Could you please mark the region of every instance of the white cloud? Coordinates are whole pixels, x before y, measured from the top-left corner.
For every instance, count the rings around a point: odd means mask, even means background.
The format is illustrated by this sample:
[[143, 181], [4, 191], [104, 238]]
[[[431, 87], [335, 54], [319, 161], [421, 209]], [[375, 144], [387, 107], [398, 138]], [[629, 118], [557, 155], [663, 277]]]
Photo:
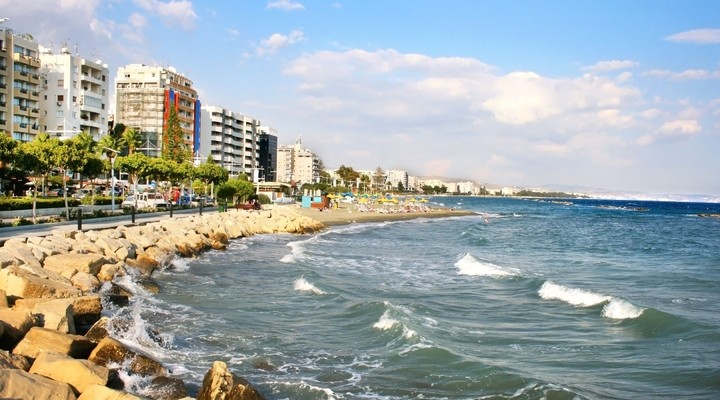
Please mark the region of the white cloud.
[[137, 5], [147, 11], [159, 15], [164, 21], [166, 26], [171, 27], [178, 25], [184, 29], [194, 29], [195, 21], [199, 18], [193, 9], [193, 4], [188, 0], [172, 0], [165, 2], [158, 0], [134, 0]]
[[629, 69], [637, 67], [638, 63], [634, 61], [628, 60], [612, 60], [608, 61], [601, 61], [593, 65], [589, 66], [582, 67], [581, 70], [593, 72], [593, 73], [602, 72], [612, 71], [616, 70]]
[[673, 72], [671, 71], [654, 69], [642, 73], [642, 75], [652, 77], [677, 81], [697, 80], [720, 79], [720, 71], [712, 71], [697, 69], [691, 69], [680, 72]]
[[678, 119], [662, 123], [656, 132], [646, 134], [640, 137], [636, 142], [638, 145], [645, 146], [653, 143], [658, 140], [693, 136], [699, 133], [703, 129], [697, 120], [691, 119]]
[[304, 5], [298, 2], [290, 0], [278, 0], [274, 1], [268, 1], [266, 8], [269, 9], [279, 9], [285, 11], [290, 11], [301, 10], [305, 9]]
[[666, 122], [660, 126], [659, 132], [667, 136], [693, 135], [701, 131], [701, 128], [697, 120], [686, 120], [677, 120]]
[[706, 28], [704, 29], [698, 29], [681, 32], [665, 37], [666, 40], [674, 42], [683, 42], [701, 44], [720, 44], [720, 29], [714, 29]]
[[261, 41], [261, 45], [256, 50], [256, 54], [259, 56], [263, 56], [267, 54], [272, 54], [278, 51], [279, 49], [305, 40], [304, 33], [299, 30], [294, 30], [288, 35], [284, 35], [276, 32], [266, 39]]

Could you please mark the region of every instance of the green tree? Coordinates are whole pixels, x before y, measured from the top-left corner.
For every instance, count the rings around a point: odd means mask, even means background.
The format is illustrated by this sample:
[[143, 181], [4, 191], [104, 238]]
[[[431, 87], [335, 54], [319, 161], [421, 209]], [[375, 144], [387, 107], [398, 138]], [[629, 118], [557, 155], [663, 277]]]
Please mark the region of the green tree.
[[137, 186], [139, 178], [144, 175], [144, 171], [147, 167], [151, 158], [142, 153], [134, 153], [133, 155], [117, 157], [115, 164], [117, 168], [122, 170], [128, 173], [129, 182], [133, 187], [133, 191], [137, 193]]
[[201, 180], [204, 184], [205, 194], [207, 194], [207, 186], [211, 183], [217, 185], [228, 180], [229, 176], [229, 172], [221, 166], [213, 162], [207, 162], [199, 165], [196, 169], [196, 178]]
[[359, 172], [358, 172], [351, 167], [345, 166], [346, 165], [341, 165], [336, 172], [339, 177], [343, 180], [345, 185], [352, 187], [352, 186], [357, 180], [360, 176]]
[[8, 178], [12, 172], [11, 166], [15, 163], [16, 155], [17, 142], [9, 136], [0, 130], [0, 182]]
[[126, 128], [122, 134], [122, 139], [124, 144], [127, 148], [127, 154], [132, 155], [135, 151], [141, 144], [141, 137], [139, 133], [133, 128]]
[[190, 152], [184, 142], [182, 129], [180, 123], [174, 104], [170, 104], [169, 115], [163, 135], [162, 158], [175, 161], [179, 164], [190, 160]]
[[378, 166], [375, 171], [373, 177], [374, 188], [375, 186], [376, 190], [378, 190], [384, 187], [385, 181], [386, 179], [384, 170], [380, 167]]
[[9, 136], [4, 133], [5, 132], [0, 132], [0, 166], [7, 164], [12, 164], [15, 159], [15, 150], [17, 146], [18, 142], [13, 139]]
[[32, 181], [34, 190], [33, 191], [32, 221], [36, 223], [36, 207], [38, 182], [43, 189], [43, 195], [45, 192], [45, 183], [51, 170], [56, 167], [55, 163], [55, 149], [60, 146], [58, 138], [50, 138], [45, 132], [37, 136], [33, 141], [25, 142], [20, 145], [19, 161], [21, 168], [36, 175]]
[[68, 140], [60, 142], [53, 152], [54, 159], [53, 164], [60, 169], [62, 178], [63, 193], [66, 217], [66, 219], [70, 219], [67, 195], [67, 177], [69, 171], [77, 172], [81, 172], [90, 154], [90, 146], [84, 136], [76, 135]]
[[101, 153], [105, 154], [110, 158], [110, 153], [114, 153], [106, 149], [108, 148], [118, 151], [122, 148], [124, 144], [122, 139], [120, 136], [116, 136], [112, 134], [107, 134], [102, 137], [98, 143], [98, 149]]

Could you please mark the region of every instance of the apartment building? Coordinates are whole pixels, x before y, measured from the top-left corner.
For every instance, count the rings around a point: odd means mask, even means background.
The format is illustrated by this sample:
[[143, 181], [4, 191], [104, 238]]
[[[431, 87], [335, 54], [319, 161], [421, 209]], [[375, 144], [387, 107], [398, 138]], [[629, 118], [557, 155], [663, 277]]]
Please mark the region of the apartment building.
[[402, 189], [407, 190], [409, 186], [409, 176], [407, 171], [394, 169], [392, 170], [386, 170], [386, 176], [385, 187], [394, 190], [398, 189], [398, 184], [402, 184]]
[[108, 131], [109, 79], [109, 71], [108, 66], [100, 61], [91, 61], [73, 54], [65, 44], [58, 53], [54, 53], [51, 49], [40, 46], [40, 56], [41, 64], [40, 73], [42, 86], [40, 123], [42, 131], [66, 140], [81, 132], [88, 132], [96, 141]]
[[204, 105], [201, 109], [201, 124], [199, 150], [201, 161], [205, 161], [209, 155], [217, 163], [229, 171], [231, 177], [243, 174], [252, 180], [255, 171], [260, 169], [259, 157], [258, 128], [261, 122], [252, 117], [226, 109], [220, 106]]
[[18, 35], [10, 29], [0, 27], [0, 130], [19, 141], [32, 141], [40, 131], [40, 79], [39, 70], [40, 66], [39, 47], [30, 34]]
[[319, 178], [319, 158], [308, 149], [304, 148], [299, 137], [294, 145], [286, 146], [279, 146], [277, 152], [277, 180], [280, 182], [287, 182], [299, 186], [305, 183], [315, 183]]
[[122, 123], [127, 127], [134, 128], [140, 134], [143, 144], [137, 150], [151, 156], [160, 157], [163, 144], [163, 136], [170, 113], [170, 107], [174, 108], [179, 119], [185, 145], [195, 154], [200, 150], [200, 115], [201, 103], [190, 79], [178, 73], [171, 67], [160, 67], [141, 64], [131, 64], [118, 68], [115, 84], [116, 105], [114, 123]]
[[277, 153], [278, 147], [277, 130], [273, 128], [265, 126], [260, 126], [258, 129], [259, 158], [260, 174], [259, 178], [267, 182], [275, 182], [277, 178]]

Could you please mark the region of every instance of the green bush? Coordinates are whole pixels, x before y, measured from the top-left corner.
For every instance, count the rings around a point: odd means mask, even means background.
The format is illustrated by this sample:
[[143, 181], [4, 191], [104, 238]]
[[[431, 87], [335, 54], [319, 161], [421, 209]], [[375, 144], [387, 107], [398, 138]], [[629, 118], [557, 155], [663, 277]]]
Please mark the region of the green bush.
[[[7, 211], [32, 209], [32, 204], [33, 202], [31, 197], [8, 197], [4, 198], [0, 198], [0, 211]], [[64, 200], [61, 196], [57, 198], [38, 198], [36, 205], [37, 209], [46, 208], [61, 208], [65, 206]], [[76, 207], [80, 204], [80, 200], [68, 198], [68, 203], [69, 207]]]

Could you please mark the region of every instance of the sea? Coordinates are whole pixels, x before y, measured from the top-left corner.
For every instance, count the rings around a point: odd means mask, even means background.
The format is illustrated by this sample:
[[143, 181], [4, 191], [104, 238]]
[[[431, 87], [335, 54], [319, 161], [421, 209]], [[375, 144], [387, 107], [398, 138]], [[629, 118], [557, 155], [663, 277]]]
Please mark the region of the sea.
[[[261, 235], [235, 240], [223, 251], [208, 251], [195, 258], [176, 258], [152, 277], [160, 292], [156, 293], [130, 275], [117, 282], [135, 293], [128, 307], [107, 309], [112, 334], [133, 348], [162, 361], [195, 397], [213, 361], [224, 361], [235, 375], [245, 378], [270, 399], [720, 399], [720, 219], [704, 215], [720, 213], [720, 203], [578, 199], [530, 199], [467, 197], [433, 197], [428, 204], [472, 211], [470, 216], [335, 226], [316, 234], [297, 235], [283, 234]], [[128, 391], [151, 396], [148, 380], [121, 372]]]

